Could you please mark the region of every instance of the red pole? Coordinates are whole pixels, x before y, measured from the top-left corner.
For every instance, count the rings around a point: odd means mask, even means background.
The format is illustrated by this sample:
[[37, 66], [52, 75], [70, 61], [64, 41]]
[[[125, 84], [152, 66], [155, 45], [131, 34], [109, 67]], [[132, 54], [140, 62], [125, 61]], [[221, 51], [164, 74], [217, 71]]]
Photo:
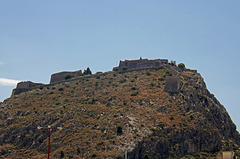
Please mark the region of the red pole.
[[49, 131], [49, 135], [48, 148], [48, 159], [50, 159], [50, 135], [51, 127], [48, 127]]

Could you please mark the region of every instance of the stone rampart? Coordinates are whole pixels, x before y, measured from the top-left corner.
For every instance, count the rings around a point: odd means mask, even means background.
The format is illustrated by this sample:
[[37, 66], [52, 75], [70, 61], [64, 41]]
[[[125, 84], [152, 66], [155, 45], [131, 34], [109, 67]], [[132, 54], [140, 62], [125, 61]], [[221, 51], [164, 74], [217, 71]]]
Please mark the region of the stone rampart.
[[140, 58], [139, 60], [130, 60], [120, 61], [119, 65], [119, 69], [121, 70], [128, 69], [145, 68], [158, 68], [164, 65], [164, 64], [168, 64], [168, 60], [166, 59], [158, 59], [152, 60], [144, 59]]
[[78, 71], [72, 72], [68, 72], [68, 71], [56, 73], [51, 75], [50, 84], [57, 83], [61, 81], [65, 81], [72, 78], [76, 78], [78, 76], [82, 75], [82, 71], [80, 70]]
[[41, 83], [35, 83], [30, 81], [26, 81], [24, 82], [20, 82], [18, 83], [16, 88], [14, 90], [13, 88], [12, 95], [16, 95], [21, 93], [24, 92], [28, 91], [32, 89], [38, 88], [45, 85]]

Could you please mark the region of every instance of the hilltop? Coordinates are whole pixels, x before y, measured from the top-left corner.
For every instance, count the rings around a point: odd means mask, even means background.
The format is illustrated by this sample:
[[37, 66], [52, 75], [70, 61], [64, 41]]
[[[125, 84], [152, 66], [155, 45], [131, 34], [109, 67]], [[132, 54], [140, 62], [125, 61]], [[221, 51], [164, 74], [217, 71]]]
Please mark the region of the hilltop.
[[[83, 75], [81, 71], [62, 73], [53, 75], [54, 79], [51, 84], [35, 84], [31, 82], [24, 82], [13, 91], [13, 95], [0, 104], [0, 157], [5, 158], [46, 158], [48, 137], [48, 129], [38, 130], [38, 126], [45, 127], [52, 125], [51, 146], [51, 156], [57, 158], [122, 158], [126, 155], [130, 158], [180, 158], [187, 155], [196, 158], [211, 158], [218, 157], [221, 151], [235, 151], [237, 154], [240, 143], [240, 136], [235, 126], [223, 105], [209, 92], [201, 75], [195, 70], [186, 69], [182, 63], [177, 66], [175, 62], [169, 63], [165, 60], [151, 60], [142, 59], [130, 61], [120, 61], [120, 65], [109, 72]], [[62, 131], [56, 128], [63, 127]]]

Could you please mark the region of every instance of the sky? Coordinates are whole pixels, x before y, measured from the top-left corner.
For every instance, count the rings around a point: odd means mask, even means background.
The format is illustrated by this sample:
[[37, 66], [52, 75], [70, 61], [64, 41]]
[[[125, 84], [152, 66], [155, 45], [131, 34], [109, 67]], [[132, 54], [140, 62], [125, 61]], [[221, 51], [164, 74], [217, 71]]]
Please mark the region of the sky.
[[113, 67], [118, 66], [120, 60], [145, 58], [152, 59], [159, 58], [173, 60], [179, 63], [184, 63], [187, 68], [198, 70], [204, 79], [209, 90], [224, 105], [234, 122], [240, 131], [240, 121], [238, 117], [240, 112], [240, 104], [238, 100], [240, 93], [240, 73], [239, 69], [240, 49], [240, 1], [238, 0], [193, 0], [148, 0], [123, 0], [119, 1], [109, 0], [38, 0], [34, 1], [30, 0], [0, 0], [0, 101], [10, 97], [12, 90], [19, 81], [31, 81], [45, 84], [49, 83], [51, 74], [63, 71], [69, 71], [84, 70], [89, 66], [93, 73], [99, 71], [103, 72], [112, 70]]

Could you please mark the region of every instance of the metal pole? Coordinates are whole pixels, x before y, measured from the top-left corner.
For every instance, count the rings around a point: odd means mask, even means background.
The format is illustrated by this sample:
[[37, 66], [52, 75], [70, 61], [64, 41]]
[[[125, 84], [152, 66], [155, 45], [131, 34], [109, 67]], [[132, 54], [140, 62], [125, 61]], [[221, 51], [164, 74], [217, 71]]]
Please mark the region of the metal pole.
[[48, 159], [50, 159], [50, 137], [51, 127], [48, 127], [49, 131], [49, 135], [48, 148]]

